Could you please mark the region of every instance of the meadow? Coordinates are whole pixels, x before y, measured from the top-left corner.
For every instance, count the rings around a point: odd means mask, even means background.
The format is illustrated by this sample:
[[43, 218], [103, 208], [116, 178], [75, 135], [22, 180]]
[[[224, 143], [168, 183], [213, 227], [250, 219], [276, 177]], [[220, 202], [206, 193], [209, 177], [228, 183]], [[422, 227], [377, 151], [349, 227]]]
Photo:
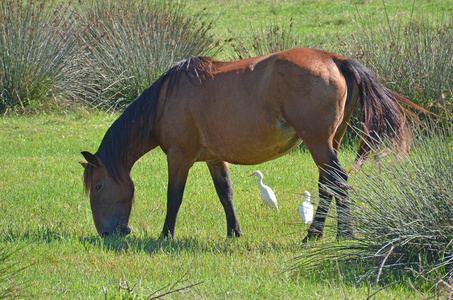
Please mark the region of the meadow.
[[[229, 165], [235, 196], [235, 206], [244, 234], [241, 238], [227, 239], [224, 213], [205, 164], [199, 162], [191, 169], [176, 227], [176, 235], [173, 240], [159, 239], [165, 217], [167, 180], [166, 157], [160, 149], [153, 150], [137, 162], [132, 171], [136, 189], [135, 201], [130, 221], [132, 233], [125, 237], [100, 238], [94, 227], [88, 198], [84, 193], [82, 183], [81, 150], [95, 152], [105, 132], [120, 112], [84, 108], [64, 113], [44, 111], [26, 115], [5, 114], [0, 120], [1, 167], [0, 172], [0, 249], [11, 253], [3, 263], [12, 276], [1, 277], [0, 295], [39, 299], [151, 299], [158, 296], [167, 299], [365, 299], [370, 296], [379, 299], [416, 299], [439, 296], [439, 290], [418, 277], [406, 281], [404, 276], [384, 270], [381, 281], [363, 279], [370, 266], [359, 259], [342, 260], [328, 259], [319, 265], [311, 262], [311, 254], [324, 245], [331, 245], [335, 236], [335, 212], [329, 220], [325, 240], [301, 244], [308, 227], [300, 222], [298, 211], [302, 198], [298, 193], [309, 190], [316, 205], [318, 172], [307, 150], [302, 147], [279, 159], [256, 166]], [[452, 1], [348, 1], [307, 1], [301, 6], [295, 1], [278, 1], [266, 0], [254, 2], [188, 0], [188, 13], [196, 13], [205, 8], [204, 14], [216, 19], [211, 32], [220, 45], [215, 57], [227, 59], [237, 55], [230, 43], [247, 42], [251, 30], [269, 24], [287, 26], [292, 18], [293, 32], [304, 36], [313, 45], [336, 48], [338, 37], [343, 38], [364, 27], [377, 28], [386, 24], [386, 19], [410, 20], [413, 14], [442, 15], [451, 11]], [[255, 178], [246, 177], [257, 169], [264, 173], [264, 183], [273, 188], [279, 202], [280, 212], [262, 206]], [[352, 141], [341, 148], [340, 160], [346, 167], [350, 166], [355, 153], [357, 134], [350, 130], [347, 137]], [[376, 162], [372, 158], [365, 165], [366, 174], [376, 168]], [[360, 175], [352, 174], [351, 183], [360, 186]]]
[[[367, 284], [356, 284], [361, 270], [346, 268], [348, 282], [343, 281], [341, 273], [334, 264], [314, 273], [300, 271], [295, 260], [307, 246], [301, 243], [306, 227], [299, 219], [298, 208], [302, 200], [298, 193], [308, 190], [314, 195], [313, 200], [316, 204], [317, 171], [309, 153], [299, 149], [280, 159], [257, 166], [230, 166], [238, 217], [245, 235], [236, 239], [226, 239], [226, 224], [223, 211], [204, 163], [197, 163], [191, 171], [177, 223], [175, 240], [160, 240], [166, 205], [166, 158], [159, 148], [144, 156], [135, 166], [132, 173], [136, 186], [136, 196], [130, 223], [133, 232], [126, 237], [111, 237], [103, 239], [98, 236], [93, 224], [89, 202], [83, 191], [81, 179], [82, 168], [77, 162], [83, 159], [79, 153], [83, 150], [96, 148], [104, 133], [116, 116], [93, 113], [1, 119], [3, 149], [0, 160], [5, 163], [0, 172], [2, 194], [1, 209], [3, 217], [0, 222], [2, 246], [15, 250], [10, 259], [25, 269], [14, 276], [15, 283], [25, 287], [24, 295], [39, 299], [101, 299], [141, 299], [164, 287], [165, 292], [200, 282], [196, 287], [168, 296], [168, 299], [265, 299], [335, 298], [362, 299], [369, 293]], [[265, 174], [264, 182], [273, 187], [279, 202], [280, 211], [271, 210], [262, 205], [255, 178], [246, 177], [258, 168]], [[405, 285], [382, 292], [383, 298], [408, 297], [413, 293]], [[335, 233], [327, 233], [326, 241], [333, 240]], [[344, 163], [348, 165], [347, 156]]]

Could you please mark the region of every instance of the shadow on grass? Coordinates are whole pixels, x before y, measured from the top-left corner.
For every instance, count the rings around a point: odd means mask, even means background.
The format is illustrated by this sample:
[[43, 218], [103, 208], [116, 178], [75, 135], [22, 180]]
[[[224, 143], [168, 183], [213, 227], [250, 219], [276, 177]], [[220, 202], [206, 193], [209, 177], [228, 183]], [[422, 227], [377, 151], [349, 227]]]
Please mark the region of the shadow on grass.
[[195, 237], [178, 237], [174, 239], [150, 237], [145, 235], [139, 237], [131, 235], [126, 237], [118, 236], [113, 236], [101, 239], [100, 237], [84, 238], [86, 242], [105, 251], [124, 252], [144, 252], [150, 255], [156, 253], [173, 253], [177, 254], [182, 253], [208, 253], [231, 254], [243, 252], [254, 252], [262, 254], [273, 252], [282, 252], [295, 251], [300, 249], [300, 243], [285, 244], [281, 244], [274, 242], [249, 241], [244, 238], [227, 238], [214, 240]]
[[0, 234], [0, 242], [5, 243], [47, 244], [64, 242], [76, 245], [82, 245], [86, 248], [93, 248], [108, 252], [138, 253], [143, 252], [149, 255], [156, 253], [214, 253], [229, 254], [238, 253], [246, 251], [259, 253], [280, 252], [296, 251], [300, 250], [301, 244], [297, 242], [288, 243], [284, 244], [276, 242], [258, 241], [252, 241], [242, 237], [238, 238], [228, 238], [212, 240], [208, 238], [190, 237], [177, 237], [174, 239], [153, 237], [146, 234], [137, 236], [133, 233], [127, 236], [114, 235], [103, 238], [97, 235], [74, 235], [62, 233], [57, 230], [42, 227], [26, 231], [18, 232], [10, 229], [6, 232]]

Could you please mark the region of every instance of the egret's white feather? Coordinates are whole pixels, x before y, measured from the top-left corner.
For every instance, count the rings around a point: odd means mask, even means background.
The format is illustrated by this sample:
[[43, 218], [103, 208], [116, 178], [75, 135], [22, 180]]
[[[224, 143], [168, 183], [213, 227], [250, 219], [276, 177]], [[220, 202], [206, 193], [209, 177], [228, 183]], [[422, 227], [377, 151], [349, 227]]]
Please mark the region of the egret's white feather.
[[274, 193], [271, 188], [266, 185], [264, 185], [262, 181], [263, 175], [260, 171], [255, 171], [254, 173], [248, 176], [248, 177], [255, 176], [257, 177], [258, 184], [261, 194], [261, 196], [263, 203], [269, 206], [278, 210], [278, 206], [276, 197]]
[[302, 194], [306, 200], [300, 205], [299, 210], [300, 217], [303, 222], [307, 224], [311, 223], [313, 221], [314, 209], [314, 208], [310, 201], [311, 196], [309, 192], [307, 191], [306, 191]]

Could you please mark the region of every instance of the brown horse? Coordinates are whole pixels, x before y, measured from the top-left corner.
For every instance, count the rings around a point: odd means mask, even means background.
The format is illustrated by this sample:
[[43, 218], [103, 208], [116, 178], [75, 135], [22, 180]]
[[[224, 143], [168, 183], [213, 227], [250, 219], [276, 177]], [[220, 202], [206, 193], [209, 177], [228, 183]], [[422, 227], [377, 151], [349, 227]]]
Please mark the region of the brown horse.
[[302, 48], [298, 48], [238, 61], [226, 62], [203, 57], [197, 57], [179, 62], [167, 71], [137, 98], [109, 128], [96, 153], [82, 152], [85, 159], [84, 183], [89, 195], [95, 226], [100, 235], [107, 235], [116, 232], [127, 234], [131, 231], [127, 226], [134, 196], [134, 186], [130, 176], [131, 169], [138, 158], [159, 145], [167, 155], [168, 176], [167, 213], [162, 233], [165, 237], [174, 235], [175, 224], [189, 170], [196, 161], [207, 162], [218, 195], [225, 210], [228, 236], [242, 235], [233, 204], [233, 192], [229, 176], [228, 163], [249, 165], [262, 163], [285, 155], [304, 141], [319, 169], [319, 206], [307, 237], [322, 237], [327, 212], [334, 194], [339, 214], [347, 217], [338, 219], [338, 237], [347, 237], [353, 234], [346, 182], [347, 174], [337, 159], [337, 152], [359, 97], [364, 132], [356, 161], [360, 166], [370, 151], [369, 145], [377, 141], [376, 136], [386, 135], [395, 140], [403, 152], [409, 137], [399, 101], [416, 107], [416, 105], [382, 86], [371, 72], [358, 62], [324, 51]]

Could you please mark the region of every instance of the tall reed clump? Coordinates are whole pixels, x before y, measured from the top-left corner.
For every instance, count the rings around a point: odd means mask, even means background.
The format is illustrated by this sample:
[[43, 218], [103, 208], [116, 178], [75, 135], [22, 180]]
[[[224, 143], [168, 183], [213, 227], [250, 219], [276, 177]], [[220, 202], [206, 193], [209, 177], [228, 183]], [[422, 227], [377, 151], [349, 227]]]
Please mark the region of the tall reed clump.
[[74, 4], [64, 4], [60, 1], [48, 0], [29, 1], [19, 0], [1, 0], [0, 8], [0, 112], [14, 111], [22, 113], [45, 110], [61, 110], [81, 103], [90, 106], [117, 107], [132, 101], [164, 71], [177, 61], [192, 56], [204, 54], [214, 54], [215, 47], [209, 34], [211, 23], [204, 20], [202, 13], [190, 17], [186, 16], [183, 4], [170, 1], [126, 1], [122, 0], [80, 1]]
[[[391, 153], [381, 160], [378, 169], [369, 161], [367, 166], [350, 176], [350, 199], [352, 203], [352, 213], [356, 235], [351, 241], [326, 243], [309, 253], [311, 261], [318, 265], [327, 260], [337, 260], [346, 263], [357, 262], [368, 263], [369, 271], [364, 277], [384, 278], [388, 274], [409, 274], [434, 278], [450, 279], [453, 274], [453, 140], [450, 128], [422, 132], [421, 130], [414, 135], [414, 143], [408, 156], [401, 156]], [[308, 260], [303, 259], [302, 264], [307, 265]]]
[[278, 24], [262, 25], [259, 27], [251, 27], [249, 32], [250, 40], [241, 41], [243, 39], [235, 38], [234, 36], [226, 41], [232, 47], [234, 55], [233, 59], [242, 59], [262, 55], [264, 55], [280, 51], [296, 47], [315, 47], [308, 36], [302, 36], [296, 33], [293, 29], [293, 20], [291, 19], [289, 25], [276, 25]]
[[420, 16], [412, 16], [411, 20], [407, 22], [392, 21], [387, 17], [386, 25], [377, 30], [370, 30], [365, 27], [353, 35], [340, 41], [340, 51], [343, 55], [356, 58], [372, 70], [388, 88], [403, 95], [419, 105], [429, 109], [442, 117], [447, 117], [452, 110], [453, 96], [453, 18], [445, 16], [437, 18], [428, 15], [424, 17]]
[[58, 105], [58, 99], [63, 96], [68, 98], [72, 93], [68, 85], [68, 73], [75, 71], [67, 61], [77, 50], [75, 42], [75, 31], [76, 21], [69, 5], [65, 5], [51, 1], [2, 0], [0, 4], [0, 113], [9, 110], [24, 113], [33, 110], [41, 110]]
[[23, 270], [25, 268], [17, 268], [16, 264], [10, 261], [11, 257], [15, 250], [10, 249], [6, 247], [2, 247], [0, 250], [0, 299], [17, 299], [24, 296], [25, 291], [26, 287], [25, 287], [24, 283], [19, 283], [14, 280], [14, 275]]
[[204, 55], [213, 55], [216, 47], [212, 42], [210, 32], [212, 21], [206, 21], [202, 13], [189, 17], [185, 14], [185, 7], [183, 3], [170, 1], [141, 1], [102, 0], [93, 2], [89, 1], [81, 3], [81, 16], [84, 23], [84, 28], [79, 37], [82, 46], [88, 54], [91, 70], [90, 79], [96, 84], [99, 93], [96, 100], [88, 99], [90, 105], [112, 108], [121, 107], [133, 100], [168, 68], [177, 61], [193, 56]]

